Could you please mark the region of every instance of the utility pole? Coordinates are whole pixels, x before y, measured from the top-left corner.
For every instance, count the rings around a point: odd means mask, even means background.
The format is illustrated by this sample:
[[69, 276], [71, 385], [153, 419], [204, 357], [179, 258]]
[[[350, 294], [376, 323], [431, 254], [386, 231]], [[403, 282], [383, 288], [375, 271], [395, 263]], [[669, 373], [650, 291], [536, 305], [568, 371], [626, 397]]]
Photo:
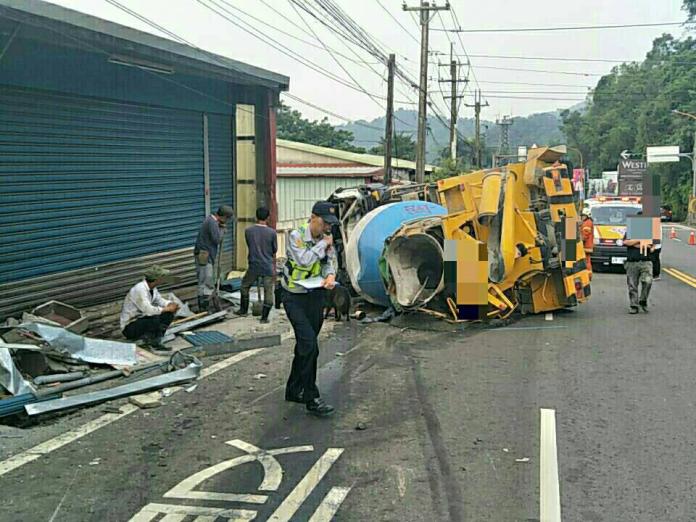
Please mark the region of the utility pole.
[[388, 63], [388, 82], [387, 105], [387, 109], [385, 129], [384, 173], [384, 184], [387, 185], [392, 181], [392, 150], [393, 128], [393, 111], [394, 89], [395, 55], [390, 53]]
[[416, 153], [416, 183], [424, 183], [425, 160], [426, 124], [427, 112], [428, 46], [429, 24], [433, 12], [451, 9], [448, 1], [445, 6], [440, 6], [432, 5], [425, 0], [421, 0], [419, 7], [408, 7], [404, 2], [403, 11], [416, 11], [420, 13], [421, 36], [420, 70], [419, 89], [419, 102], [418, 125]]
[[[439, 80], [440, 83], [450, 83], [451, 87], [451, 95], [444, 98], [450, 98], [450, 107], [451, 111], [450, 120], [450, 158], [456, 161], [457, 153], [457, 141], [456, 124], [458, 115], [457, 104], [457, 100], [464, 97], [461, 95], [457, 95], [457, 87], [458, 83], [467, 83], [469, 79], [459, 80], [458, 75], [458, 67], [459, 63], [454, 58], [454, 43], [451, 41], [450, 61], [449, 65], [450, 71], [450, 79], [444, 80]], [[440, 64], [442, 66], [448, 64]]]
[[513, 122], [511, 118], [507, 116], [503, 116], [502, 120], [497, 118], [496, 123], [500, 128], [500, 135], [498, 152], [497, 156], [499, 162], [502, 157], [509, 156], [509, 129]]
[[481, 107], [485, 107], [489, 106], [488, 101], [482, 105], [481, 100], [481, 90], [479, 89], [474, 92], [475, 99], [474, 100], [474, 104], [464, 104], [468, 107], [473, 107], [475, 112], [475, 144], [476, 166], [481, 169], [482, 166], [482, 153], [481, 142], [480, 117]]

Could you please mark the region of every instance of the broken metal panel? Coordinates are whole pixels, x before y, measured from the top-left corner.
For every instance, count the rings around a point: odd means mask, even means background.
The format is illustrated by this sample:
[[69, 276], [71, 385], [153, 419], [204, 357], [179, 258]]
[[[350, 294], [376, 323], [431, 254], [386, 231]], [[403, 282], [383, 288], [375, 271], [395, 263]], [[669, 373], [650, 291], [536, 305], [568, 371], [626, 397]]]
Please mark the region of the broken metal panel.
[[23, 378], [21, 374], [15, 365], [9, 350], [0, 346], [0, 383], [7, 391], [13, 395], [34, 394], [35, 390], [33, 386]]
[[110, 365], [131, 366], [137, 363], [136, 344], [115, 341], [87, 338], [58, 327], [37, 323], [21, 324], [21, 328], [35, 333], [42, 337], [52, 348], [60, 352], [65, 353], [76, 359], [90, 363]]
[[154, 377], [103, 390], [95, 391], [89, 393], [26, 405], [25, 410], [30, 415], [37, 415], [43, 413], [77, 407], [136, 394], [197, 379], [200, 373], [201, 363], [196, 362], [190, 364], [185, 368]]

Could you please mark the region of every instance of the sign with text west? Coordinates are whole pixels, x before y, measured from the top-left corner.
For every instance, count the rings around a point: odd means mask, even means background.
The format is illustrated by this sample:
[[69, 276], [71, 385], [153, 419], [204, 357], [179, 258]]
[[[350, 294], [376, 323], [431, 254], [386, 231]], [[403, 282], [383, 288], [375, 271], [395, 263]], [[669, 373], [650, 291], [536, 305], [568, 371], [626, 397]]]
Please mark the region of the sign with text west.
[[647, 161], [629, 158], [627, 159], [621, 158], [619, 162], [617, 171], [618, 185], [618, 196], [641, 196], [643, 193], [643, 175], [647, 170]]

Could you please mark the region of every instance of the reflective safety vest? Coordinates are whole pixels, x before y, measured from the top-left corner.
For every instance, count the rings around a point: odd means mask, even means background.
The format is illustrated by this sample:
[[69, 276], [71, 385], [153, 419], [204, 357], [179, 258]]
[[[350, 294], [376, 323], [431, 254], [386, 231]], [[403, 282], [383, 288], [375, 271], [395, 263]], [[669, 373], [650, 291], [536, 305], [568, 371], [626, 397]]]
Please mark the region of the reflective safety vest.
[[588, 254], [593, 252], [594, 242], [594, 228], [592, 219], [588, 218], [583, 220], [581, 224], [581, 235], [583, 242], [584, 251]]
[[[297, 289], [299, 285], [294, 284], [297, 281], [321, 275], [321, 262], [318, 260], [308, 267], [298, 264], [292, 257], [288, 255], [284, 277], [287, 289], [291, 291]], [[302, 248], [310, 248], [314, 246], [312, 243], [305, 241], [308, 225], [306, 222], [297, 229], [302, 241]]]

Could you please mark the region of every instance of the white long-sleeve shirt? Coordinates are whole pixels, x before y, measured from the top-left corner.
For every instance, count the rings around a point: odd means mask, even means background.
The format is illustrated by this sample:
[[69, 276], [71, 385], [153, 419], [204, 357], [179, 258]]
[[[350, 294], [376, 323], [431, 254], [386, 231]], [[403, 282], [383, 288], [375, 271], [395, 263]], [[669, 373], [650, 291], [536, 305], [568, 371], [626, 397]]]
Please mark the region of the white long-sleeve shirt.
[[124, 301], [120, 317], [120, 326], [122, 330], [130, 323], [139, 318], [145, 316], [149, 316], [160, 315], [169, 302], [162, 297], [156, 288], [151, 289], [146, 281], [143, 280], [131, 288]]

